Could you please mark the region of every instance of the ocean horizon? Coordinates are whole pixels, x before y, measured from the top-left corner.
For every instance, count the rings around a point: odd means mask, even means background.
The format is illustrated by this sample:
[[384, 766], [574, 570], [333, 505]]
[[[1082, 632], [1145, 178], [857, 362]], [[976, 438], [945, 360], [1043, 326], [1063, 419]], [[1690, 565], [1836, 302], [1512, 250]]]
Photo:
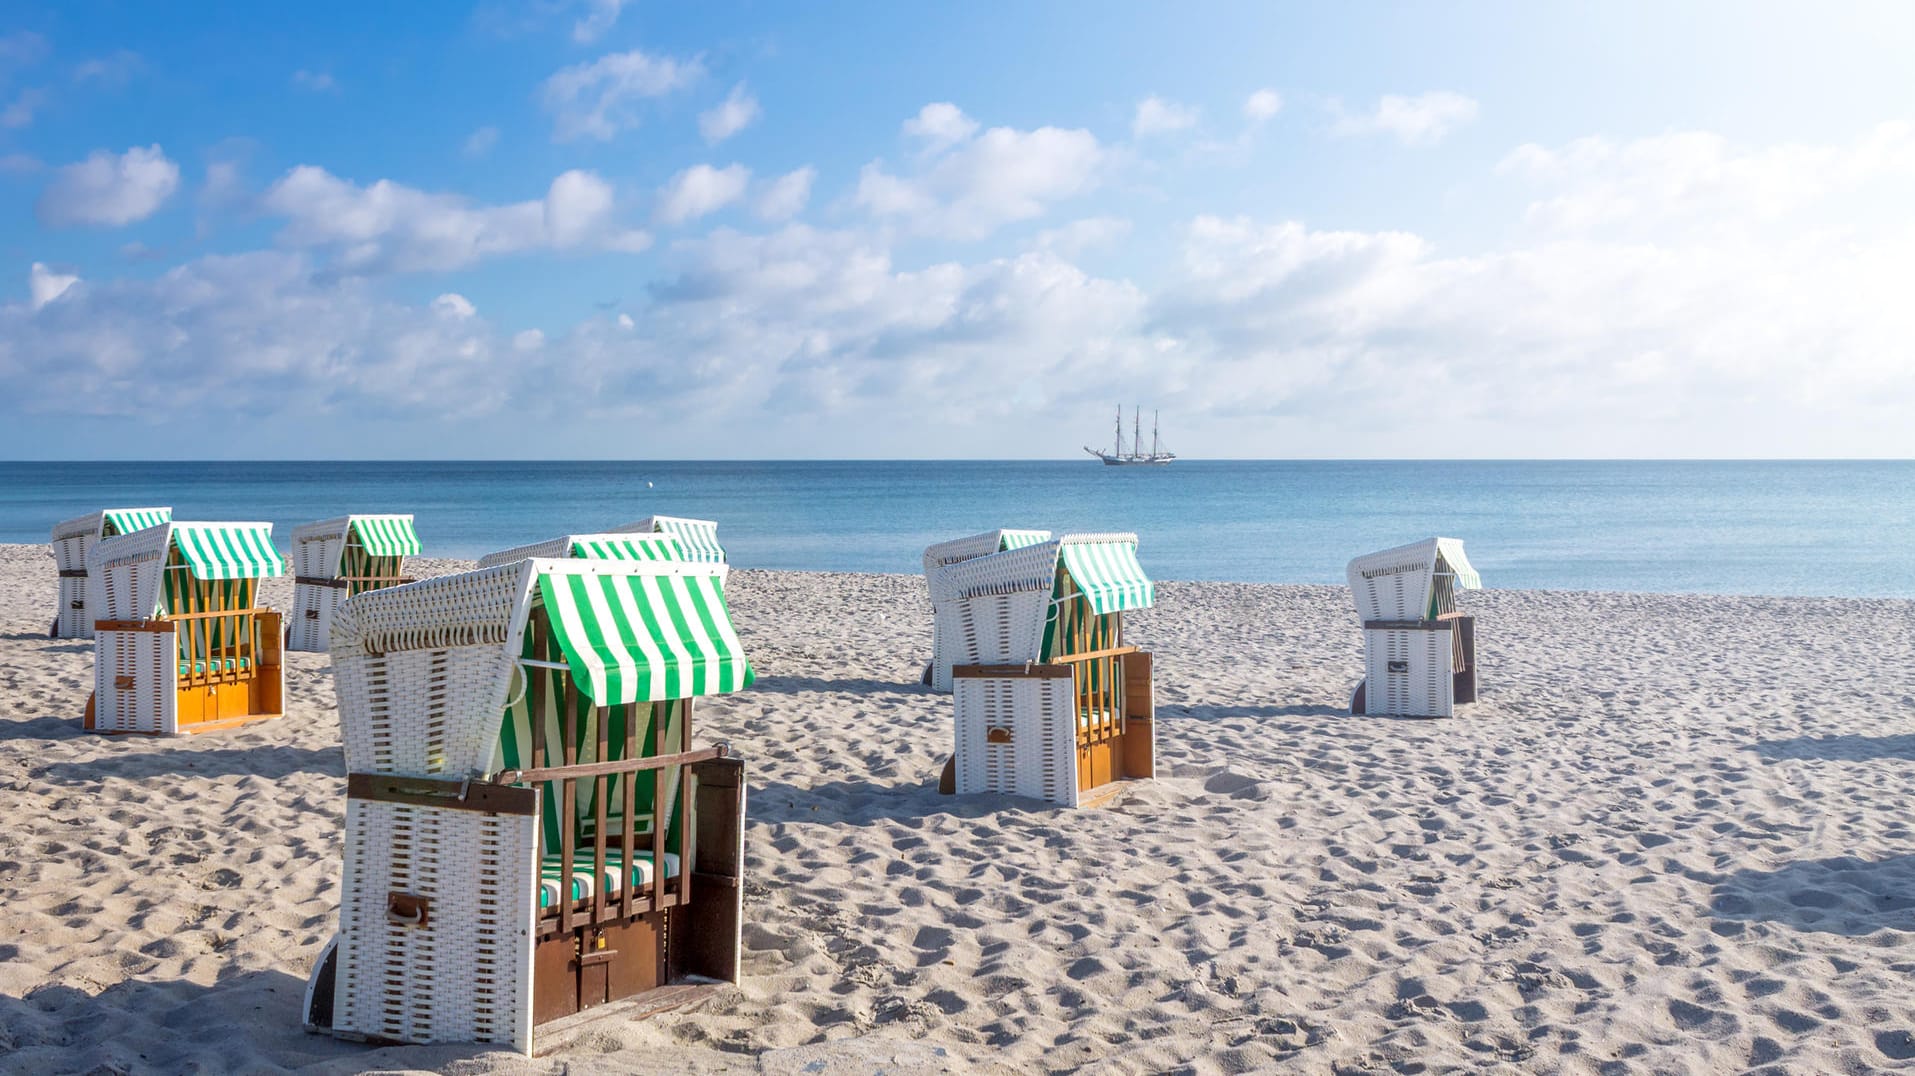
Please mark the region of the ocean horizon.
[[742, 568], [914, 573], [930, 543], [998, 526], [1137, 531], [1144, 565], [1159, 579], [1341, 584], [1344, 564], [1355, 555], [1433, 534], [1462, 537], [1489, 587], [1847, 597], [1915, 597], [1905, 543], [1915, 528], [1915, 462], [1898, 460], [1417, 460], [1181, 460], [1166, 467], [1112, 469], [1087, 460], [0, 462], [0, 542], [44, 543], [54, 522], [107, 507], [167, 504], [183, 519], [267, 520], [284, 549], [291, 526], [351, 512], [411, 512], [428, 555], [464, 558], [561, 533], [590, 532], [656, 513], [716, 519], [733, 564]]

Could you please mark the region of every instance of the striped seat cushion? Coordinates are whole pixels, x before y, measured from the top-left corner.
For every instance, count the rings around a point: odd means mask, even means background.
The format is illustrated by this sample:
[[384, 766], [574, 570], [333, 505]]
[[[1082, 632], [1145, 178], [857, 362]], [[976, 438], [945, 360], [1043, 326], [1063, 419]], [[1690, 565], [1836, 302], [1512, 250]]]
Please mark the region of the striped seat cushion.
[[[559, 897], [561, 880], [564, 873], [561, 854], [552, 853], [541, 858], [539, 908], [551, 907]], [[573, 900], [582, 900], [593, 896], [593, 851], [575, 851], [571, 876], [571, 895]], [[619, 869], [621, 854], [619, 849], [607, 849], [604, 880], [608, 897], [619, 893], [626, 872]], [[642, 888], [650, 885], [654, 876], [650, 852], [635, 852], [630, 876], [633, 883]], [[666, 878], [676, 877], [679, 872], [679, 858], [675, 853], [664, 854]]]
[[[236, 669], [243, 670], [250, 668], [251, 663], [249, 658], [229, 659], [212, 662], [216, 672], [230, 672]], [[178, 666], [178, 675], [201, 675], [206, 673], [208, 662], [201, 660], [190, 663], [182, 662]]]

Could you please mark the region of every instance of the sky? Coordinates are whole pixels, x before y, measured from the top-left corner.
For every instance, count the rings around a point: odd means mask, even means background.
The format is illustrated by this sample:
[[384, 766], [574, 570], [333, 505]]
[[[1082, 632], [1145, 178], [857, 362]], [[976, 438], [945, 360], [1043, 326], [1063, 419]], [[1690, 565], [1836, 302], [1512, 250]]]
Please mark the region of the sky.
[[1207, 458], [1909, 457], [1915, 449], [1915, 4], [1648, 4], [645, 3], [640, 0], [488, 0], [455, 4], [67, 3], [0, 7], [0, 458], [1055, 458], [1106, 444], [1118, 405], [1159, 412], [1169, 448]]

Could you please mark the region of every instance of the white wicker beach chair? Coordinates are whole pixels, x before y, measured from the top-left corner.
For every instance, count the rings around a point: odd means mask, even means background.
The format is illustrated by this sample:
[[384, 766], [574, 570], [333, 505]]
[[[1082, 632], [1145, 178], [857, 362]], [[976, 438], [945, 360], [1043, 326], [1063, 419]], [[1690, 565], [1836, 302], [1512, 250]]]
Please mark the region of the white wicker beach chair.
[[1457, 611], [1457, 592], [1481, 587], [1480, 579], [1465, 557], [1461, 540], [1438, 537], [1359, 557], [1348, 563], [1347, 577], [1365, 638], [1365, 677], [1352, 692], [1351, 713], [1425, 717], [1451, 717], [1456, 704], [1475, 702], [1477, 691], [1474, 618]]
[[667, 533], [618, 531], [594, 534], [566, 535], [487, 554], [478, 561], [479, 568], [495, 567], [529, 558], [563, 559], [568, 558], [645, 561], [689, 561], [677, 537]]
[[1152, 655], [1124, 642], [1123, 612], [1152, 606], [1155, 588], [1137, 560], [1135, 534], [1073, 535], [958, 562], [938, 572], [939, 599], [955, 607], [951, 631], [943, 637], [952, 650], [955, 711], [954, 784], [958, 793], [998, 792], [1024, 795], [1071, 807], [1093, 802], [1112, 782], [1154, 775], [1154, 717]]
[[308, 1029], [374, 1041], [498, 1043], [531, 1054], [536, 1026], [621, 998], [680, 996], [738, 980], [745, 796], [742, 762], [725, 747], [692, 749], [692, 698], [744, 689], [753, 676], [723, 600], [724, 566], [671, 561], [524, 558], [494, 567], [361, 594], [340, 606], [331, 642], [349, 777], [339, 933], [312, 972], [305, 1008]]
[[727, 563], [727, 555], [717, 539], [717, 525], [715, 521], [655, 515], [624, 526], [613, 529], [618, 532], [659, 533], [670, 534], [679, 541], [686, 559], [706, 563]]
[[933, 613], [932, 659], [927, 668], [925, 682], [938, 692], [949, 693], [952, 688], [950, 647], [941, 640], [958, 626], [956, 603], [948, 598], [949, 587], [940, 586], [940, 576], [949, 566], [979, 557], [1048, 541], [1052, 536], [1048, 530], [1000, 529], [932, 545], [924, 551], [923, 562]]
[[412, 515], [349, 515], [302, 525], [292, 531], [295, 589], [294, 608], [288, 634], [288, 650], [319, 653], [327, 650], [332, 617], [340, 603], [355, 594], [412, 581], [404, 576], [404, 559], [421, 551]]
[[59, 523], [52, 528], [49, 553], [56, 562], [59, 581], [59, 607], [49, 635], [56, 638], [89, 639], [94, 637], [93, 617], [86, 607], [87, 578], [86, 557], [90, 548], [103, 538], [132, 533], [170, 520], [172, 508], [166, 507], [108, 509]]
[[255, 605], [260, 578], [284, 574], [284, 564], [272, 544], [269, 523], [211, 523], [170, 521], [129, 534], [100, 540], [88, 553], [89, 590], [86, 604], [96, 619], [94, 690], [86, 708], [85, 727], [96, 731], [170, 735], [215, 730], [282, 715], [281, 614]]

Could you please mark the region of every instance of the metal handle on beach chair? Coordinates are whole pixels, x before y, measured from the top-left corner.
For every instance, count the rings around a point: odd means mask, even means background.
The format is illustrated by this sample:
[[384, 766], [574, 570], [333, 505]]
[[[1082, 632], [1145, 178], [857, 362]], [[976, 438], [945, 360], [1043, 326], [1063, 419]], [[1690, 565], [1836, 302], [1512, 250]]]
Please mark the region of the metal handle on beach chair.
[[422, 927], [428, 923], [430, 899], [422, 896], [393, 892], [389, 892], [387, 902], [387, 918], [391, 924], [403, 927]]

